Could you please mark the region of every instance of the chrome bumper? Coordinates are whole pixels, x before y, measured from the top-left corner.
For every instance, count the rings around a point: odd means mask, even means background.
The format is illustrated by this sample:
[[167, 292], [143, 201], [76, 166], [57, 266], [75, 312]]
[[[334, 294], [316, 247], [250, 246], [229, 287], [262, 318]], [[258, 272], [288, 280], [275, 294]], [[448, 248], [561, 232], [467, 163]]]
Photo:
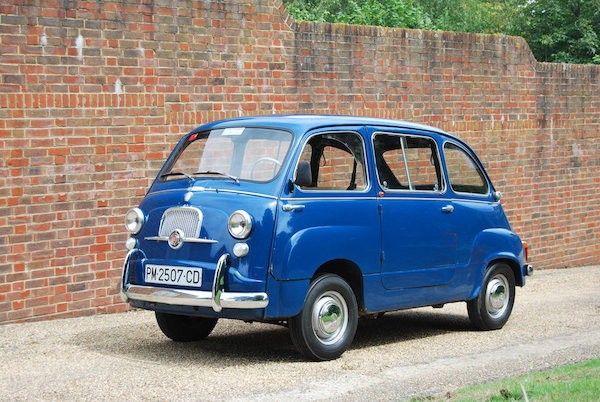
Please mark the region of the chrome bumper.
[[533, 275], [533, 269], [532, 265], [528, 264], [525, 267], [525, 273], [528, 277], [529, 276]]
[[123, 300], [127, 302], [133, 300], [167, 304], [172, 305], [178, 305], [204, 307], [212, 307], [215, 312], [220, 312], [222, 308], [243, 309], [250, 309], [265, 308], [268, 304], [268, 297], [266, 293], [262, 292], [244, 293], [246, 292], [226, 292], [223, 290], [224, 284], [224, 278], [229, 258], [229, 254], [222, 255], [218, 260], [213, 281], [212, 291], [202, 291], [166, 288], [153, 286], [133, 285], [127, 283], [130, 256], [135, 250], [131, 250], [126, 256], [123, 270], [122, 283], [120, 288]]

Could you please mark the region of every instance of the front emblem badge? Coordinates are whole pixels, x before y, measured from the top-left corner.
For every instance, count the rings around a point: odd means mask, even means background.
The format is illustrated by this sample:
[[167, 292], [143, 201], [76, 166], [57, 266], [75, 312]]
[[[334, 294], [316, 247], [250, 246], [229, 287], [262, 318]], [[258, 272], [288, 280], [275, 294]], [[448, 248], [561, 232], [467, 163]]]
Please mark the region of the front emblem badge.
[[168, 238], [168, 242], [169, 246], [173, 249], [178, 249], [183, 245], [184, 241], [184, 234], [181, 230], [177, 229], [174, 229], [170, 234]]

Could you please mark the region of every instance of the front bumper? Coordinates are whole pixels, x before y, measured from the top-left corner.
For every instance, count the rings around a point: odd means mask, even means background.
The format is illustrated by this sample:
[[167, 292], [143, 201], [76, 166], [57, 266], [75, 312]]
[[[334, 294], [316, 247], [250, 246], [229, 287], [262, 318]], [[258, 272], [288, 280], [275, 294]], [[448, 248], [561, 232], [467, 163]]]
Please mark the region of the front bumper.
[[211, 292], [205, 291], [167, 288], [161, 287], [129, 284], [129, 261], [132, 254], [137, 250], [130, 250], [125, 259], [121, 287], [121, 296], [125, 302], [133, 301], [141, 301], [179, 306], [210, 307], [216, 312], [220, 312], [222, 308], [239, 309], [257, 309], [267, 307], [269, 300], [267, 294], [263, 292], [224, 292], [224, 278], [228, 266], [229, 254], [225, 254], [220, 257], [216, 265]]

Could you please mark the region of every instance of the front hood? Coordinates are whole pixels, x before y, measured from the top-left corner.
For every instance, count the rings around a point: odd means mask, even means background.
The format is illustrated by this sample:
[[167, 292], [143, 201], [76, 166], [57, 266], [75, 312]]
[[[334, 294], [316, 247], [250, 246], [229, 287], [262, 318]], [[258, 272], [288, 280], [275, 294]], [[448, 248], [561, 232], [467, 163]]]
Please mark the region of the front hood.
[[[230, 254], [231, 277], [230, 290], [236, 290], [236, 284], [242, 287], [241, 291], [260, 290], [264, 289], [252, 289], [243, 286], [245, 282], [257, 281], [264, 285], [268, 268], [277, 202], [276, 197], [229, 189], [211, 189], [200, 186], [196, 183], [193, 187], [175, 188], [149, 192], [140, 205], [140, 209], [144, 212], [146, 219], [141, 231], [136, 235], [140, 249], [143, 253], [147, 262], [165, 265], [182, 266], [194, 266], [204, 269], [207, 273], [213, 270], [218, 259], [225, 253]], [[216, 243], [200, 243], [186, 242], [178, 249], [172, 249], [166, 241], [150, 240], [159, 235], [159, 229], [164, 212], [168, 209], [182, 206], [195, 207], [201, 211], [202, 219], [199, 238], [212, 240]], [[253, 220], [252, 232], [246, 240], [236, 240], [228, 233], [228, 218], [235, 210], [243, 210], [249, 213]], [[248, 244], [250, 251], [246, 257], [238, 258], [233, 255], [233, 246], [239, 242], [244, 242]], [[256, 282], [259, 288], [264, 287]]]

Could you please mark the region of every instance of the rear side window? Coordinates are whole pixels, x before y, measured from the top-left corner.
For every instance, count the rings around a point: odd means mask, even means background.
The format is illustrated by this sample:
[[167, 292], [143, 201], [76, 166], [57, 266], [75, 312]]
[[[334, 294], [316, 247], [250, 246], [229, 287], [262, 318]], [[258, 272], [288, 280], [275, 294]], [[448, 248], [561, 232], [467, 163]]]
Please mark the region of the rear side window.
[[484, 177], [483, 173], [472, 158], [461, 148], [451, 143], [446, 143], [444, 146], [445, 159], [451, 187], [456, 192], [479, 194], [488, 194], [488, 184]]
[[435, 142], [431, 138], [393, 134], [377, 134], [374, 139], [375, 156], [380, 185], [385, 189], [396, 190], [439, 191], [443, 189], [442, 175]]
[[300, 162], [309, 162], [313, 181], [311, 185], [302, 187], [303, 190], [346, 191], [364, 191], [367, 187], [364, 148], [362, 139], [357, 133], [349, 132], [319, 134], [311, 137], [305, 146], [300, 157]]

